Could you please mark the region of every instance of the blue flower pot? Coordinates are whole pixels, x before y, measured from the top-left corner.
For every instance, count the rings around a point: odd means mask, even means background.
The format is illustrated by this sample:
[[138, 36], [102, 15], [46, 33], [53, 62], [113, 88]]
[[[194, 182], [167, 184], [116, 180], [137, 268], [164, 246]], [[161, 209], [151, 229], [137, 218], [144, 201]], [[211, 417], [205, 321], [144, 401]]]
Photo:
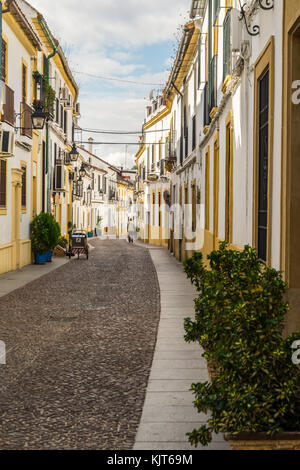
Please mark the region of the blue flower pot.
[[47, 251], [46, 254], [47, 257], [46, 262], [52, 262], [52, 257], [53, 251]]
[[35, 263], [36, 264], [45, 264], [47, 261], [47, 252], [42, 254], [38, 253], [34, 253]]

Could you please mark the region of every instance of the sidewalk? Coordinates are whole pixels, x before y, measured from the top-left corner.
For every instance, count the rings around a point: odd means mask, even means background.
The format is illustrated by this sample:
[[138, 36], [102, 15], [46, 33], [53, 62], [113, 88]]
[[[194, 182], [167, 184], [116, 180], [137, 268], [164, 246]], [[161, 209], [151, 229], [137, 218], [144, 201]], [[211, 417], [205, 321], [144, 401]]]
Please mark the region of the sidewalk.
[[[183, 319], [188, 316], [193, 317], [194, 307], [193, 300], [196, 296], [196, 291], [184, 274], [182, 267], [166, 249], [144, 245], [149, 249], [153, 261], [156, 268], [161, 292], [161, 314], [155, 351], [141, 420], [136, 438], [134, 449], [139, 450], [195, 450], [188, 441], [186, 434], [206, 422], [207, 416], [203, 414], [199, 414], [193, 405], [194, 395], [189, 390], [193, 382], [208, 380], [206, 361], [201, 356], [200, 346], [194, 343], [189, 344], [184, 341], [184, 334]], [[224, 450], [229, 448], [221, 434], [214, 437], [213, 442], [207, 447], [198, 446], [198, 450]]]
[[32, 264], [15, 271], [11, 271], [0, 275], [0, 297], [1, 297], [19, 288], [24, 286], [34, 280], [42, 276], [47, 274], [63, 265], [68, 261], [65, 256], [64, 258], [53, 257], [52, 263], [47, 263], [44, 265], [36, 265]]

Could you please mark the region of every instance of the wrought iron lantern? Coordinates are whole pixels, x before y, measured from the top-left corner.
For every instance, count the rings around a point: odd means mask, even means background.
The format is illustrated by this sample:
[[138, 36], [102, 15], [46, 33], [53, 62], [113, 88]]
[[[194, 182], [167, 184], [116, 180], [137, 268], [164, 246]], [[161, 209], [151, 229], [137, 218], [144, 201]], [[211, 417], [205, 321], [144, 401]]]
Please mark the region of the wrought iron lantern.
[[74, 144], [73, 142], [72, 149], [69, 154], [70, 160], [72, 162], [76, 162], [79, 156], [79, 154], [77, 150], [75, 142]]
[[32, 124], [33, 129], [42, 130], [44, 127], [46, 120], [47, 116], [43, 109], [41, 102], [38, 102], [35, 107], [35, 111], [33, 112], [31, 116]]
[[84, 164], [82, 163], [81, 167], [79, 171], [80, 176], [83, 178], [86, 176], [86, 172]]

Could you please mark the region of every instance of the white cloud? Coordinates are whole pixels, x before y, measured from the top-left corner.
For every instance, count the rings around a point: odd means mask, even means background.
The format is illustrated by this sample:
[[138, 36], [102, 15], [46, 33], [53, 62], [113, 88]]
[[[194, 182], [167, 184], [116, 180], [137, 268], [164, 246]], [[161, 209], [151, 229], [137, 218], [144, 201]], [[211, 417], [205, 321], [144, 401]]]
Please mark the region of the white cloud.
[[83, 3], [79, 0], [51, 0], [30, 0], [31, 4], [44, 14], [49, 24], [59, 39], [68, 42], [73, 45], [81, 46], [83, 42], [87, 49], [93, 49], [97, 43], [98, 46], [117, 45], [129, 48], [142, 45], [158, 43], [172, 38], [178, 24], [183, 22], [192, 0], [143, 0], [89, 0]]
[[[164, 70], [170, 65], [170, 61], [160, 64], [160, 73], [153, 73], [146, 64], [150, 62], [145, 59], [143, 64], [143, 46], [158, 45], [164, 41], [174, 40], [174, 35], [179, 24], [183, 24], [187, 19], [187, 14], [192, 0], [118, 0], [89, 0], [85, 2], [77, 0], [27, 0], [43, 14], [54, 35], [60, 42], [67, 56], [71, 69], [96, 75], [119, 77], [124, 79], [148, 83], [165, 83], [168, 73]], [[103, 129], [137, 130], [141, 128], [147, 103], [143, 97], [148, 97], [151, 88], [160, 88], [156, 86], [139, 86], [116, 82], [102, 81], [80, 74], [74, 74], [80, 88], [81, 116], [80, 126], [84, 128]], [[96, 153], [118, 165], [124, 165], [125, 144], [123, 145], [103, 145]], [[133, 157], [138, 147], [128, 146], [128, 167], [134, 164]], [[120, 142], [120, 137], [96, 135], [95, 139], [116, 142]], [[125, 143], [138, 140], [137, 136], [122, 137]], [[90, 136], [85, 134], [86, 139]]]

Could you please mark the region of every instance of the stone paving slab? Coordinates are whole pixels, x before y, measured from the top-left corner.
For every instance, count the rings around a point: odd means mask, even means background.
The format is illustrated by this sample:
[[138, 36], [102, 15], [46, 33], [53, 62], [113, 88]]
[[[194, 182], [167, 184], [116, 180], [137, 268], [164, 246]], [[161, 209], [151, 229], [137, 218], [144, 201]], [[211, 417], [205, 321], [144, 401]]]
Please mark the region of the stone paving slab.
[[164, 406], [148, 406], [144, 409], [143, 416], [144, 423], [169, 423], [182, 422], [205, 423], [207, 419], [207, 415], [203, 413], [198, 413], [194, 406], [191, 404], [187, 405], [179, 405], [175, 407], [170, 405]]
[[[134, 449], [139, 450], [195, 450], [188, 441], [186, 433], [198, 428], [207, 421], [208, 415], [198, 413], [193, 404], [194, 396], [190, 389], [192, 383], [208, 380], [206, 360], [200, 356], [202, 352], [200, 346], [194, 343], [190, 344], [184, 341], [184, 317], [194, 317], [194, 299], [196, 295], [196, 291], [186, 277], [180, 264], [163, 248], [154, 250], [148, 245], [149, 250], [157, 272], [161, 295], [161, 312], [156, 345], [141, 419], [135, 442]], [[221, 450], [228, 449], [228, 444], [224, 441], [223, 435], [214, 436], [212, 443], [206, 447], [199, 446], [197, 450]]]

